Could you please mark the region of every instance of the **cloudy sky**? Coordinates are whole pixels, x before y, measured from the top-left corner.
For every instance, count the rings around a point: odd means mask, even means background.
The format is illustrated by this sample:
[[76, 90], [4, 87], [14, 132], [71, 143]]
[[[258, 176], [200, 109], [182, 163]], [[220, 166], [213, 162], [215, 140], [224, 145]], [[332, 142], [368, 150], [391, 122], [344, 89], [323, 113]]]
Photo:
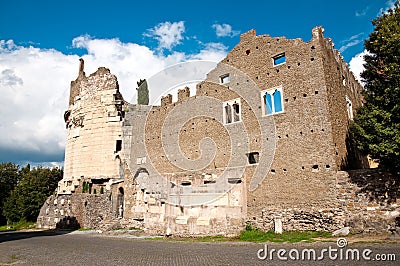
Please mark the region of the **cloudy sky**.
[[202, 60], [219, 61], [239, 42], [240, 34], [255, 28], [257, 33], [290, 38], [301, 38], [307, 42], [311, 37], [311, 29], [319, 24], [325, 28], [325, 36], [332, 38], [336, 48], [340, 51], [357, 76], [362, 67], [363, 42], [374, 28], [370, 21], [393, 5], [395, 1], [379, 0], [295, 1], [258, 1], [254, 0], [240, 1], [154, 1], [86, 1], [71, 0], [67, 1], [42, 0], [30, 1], [14, 0], [0, 2], [0, 162], [10, 161], [22, 165], [26, 163], [48, 165], [62, 164], [64, 158], [65, 136], [63, 113], [67, 108], [70, 81], [77, 77], [79, 57], [85, 58], [85, 73], [90, 74], [100, 66], [105, 66], [117, 75], [122, 93], [126, 99], [133, 99], [137, 80], [150, 77], [159, 71], [176, 63], [198, 59]]

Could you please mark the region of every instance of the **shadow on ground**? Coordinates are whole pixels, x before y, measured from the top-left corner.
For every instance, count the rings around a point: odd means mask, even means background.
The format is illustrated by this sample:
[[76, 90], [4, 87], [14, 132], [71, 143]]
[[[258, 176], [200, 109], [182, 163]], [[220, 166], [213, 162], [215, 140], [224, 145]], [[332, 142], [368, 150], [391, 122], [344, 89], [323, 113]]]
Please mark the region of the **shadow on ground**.
[[31, 231], [14, 231], [0, 232], [0, 243], [17, 240], [31, 238], [36, 237], [40, 237], [51, 236], [67, 234], [73, 231], [74, 230], [61, 230], [55, 229], [57, 230], [43, 230], [37, 231], [39, 230]]

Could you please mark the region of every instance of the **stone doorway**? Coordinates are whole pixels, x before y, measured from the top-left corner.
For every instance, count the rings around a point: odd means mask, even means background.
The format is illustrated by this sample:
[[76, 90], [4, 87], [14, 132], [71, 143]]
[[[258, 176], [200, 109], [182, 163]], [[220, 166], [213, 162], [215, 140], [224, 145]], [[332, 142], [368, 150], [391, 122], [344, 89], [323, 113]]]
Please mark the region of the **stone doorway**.
[[122, 218], [123, 217], [124, 207], [124, 191], [123, 187], [121, 187], [118, 189], [117, 202], [117, 216]]

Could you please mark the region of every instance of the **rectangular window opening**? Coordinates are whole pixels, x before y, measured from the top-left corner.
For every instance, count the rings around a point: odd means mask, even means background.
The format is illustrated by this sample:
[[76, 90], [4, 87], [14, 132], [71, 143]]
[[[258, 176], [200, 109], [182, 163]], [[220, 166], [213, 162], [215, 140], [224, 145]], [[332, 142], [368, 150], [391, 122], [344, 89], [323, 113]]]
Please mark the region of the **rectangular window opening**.
[[118, 152], [122, 150], [122, 140], [116, 140], [116, 152]]
[[225, 75], [220, 76], [220, 83], [222, 84], [230, 82], [230, 78], [229, 74], [225, 74]]
[[251, 152], [247, 154], [248, 159], [248, 163], [251, 164], [257, 164], [259, 161], [259, 152]]
[[283, 53], [278, 55], [274, 57], [273, 58], [273, 65], [276, 66], [286, 63], [286, 58], [285, 53]]
[[183, 186], [191, 186], [191, 181], [189, 180], [184, 180], [186, 181], [182, 181], [181, 184]]
[[349, 97], [347, 95], [346, 98], [346, 103], [348, 116], [349, 120], [353, 120], [354, 114], [353, 115], [353, 110], [352, 103]]
[[240, 119], [240, 107], [238, 103], [235, 103], [232, 105], [234, 112], [233, 114], [234, 122], [238, 122]]
[[240, 184], [242, 182], [241, 179], [242, 178], [238, 178], [236, 177], [234, 178], [228, 178], [228, 183], [231, 184]]

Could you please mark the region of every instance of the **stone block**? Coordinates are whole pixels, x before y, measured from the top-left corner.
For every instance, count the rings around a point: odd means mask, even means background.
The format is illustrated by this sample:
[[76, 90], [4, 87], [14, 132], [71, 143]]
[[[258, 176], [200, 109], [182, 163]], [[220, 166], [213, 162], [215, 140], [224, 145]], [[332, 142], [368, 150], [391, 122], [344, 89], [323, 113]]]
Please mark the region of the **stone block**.
[[188, 223], [188, 220], [189, 216], [178, 216], [177, 218], [176, 216], [175, 223], [178, 224], [183, 225]]
[[210, 225], [210, 217], [198, 217], [196, 221], [196, 225]]

